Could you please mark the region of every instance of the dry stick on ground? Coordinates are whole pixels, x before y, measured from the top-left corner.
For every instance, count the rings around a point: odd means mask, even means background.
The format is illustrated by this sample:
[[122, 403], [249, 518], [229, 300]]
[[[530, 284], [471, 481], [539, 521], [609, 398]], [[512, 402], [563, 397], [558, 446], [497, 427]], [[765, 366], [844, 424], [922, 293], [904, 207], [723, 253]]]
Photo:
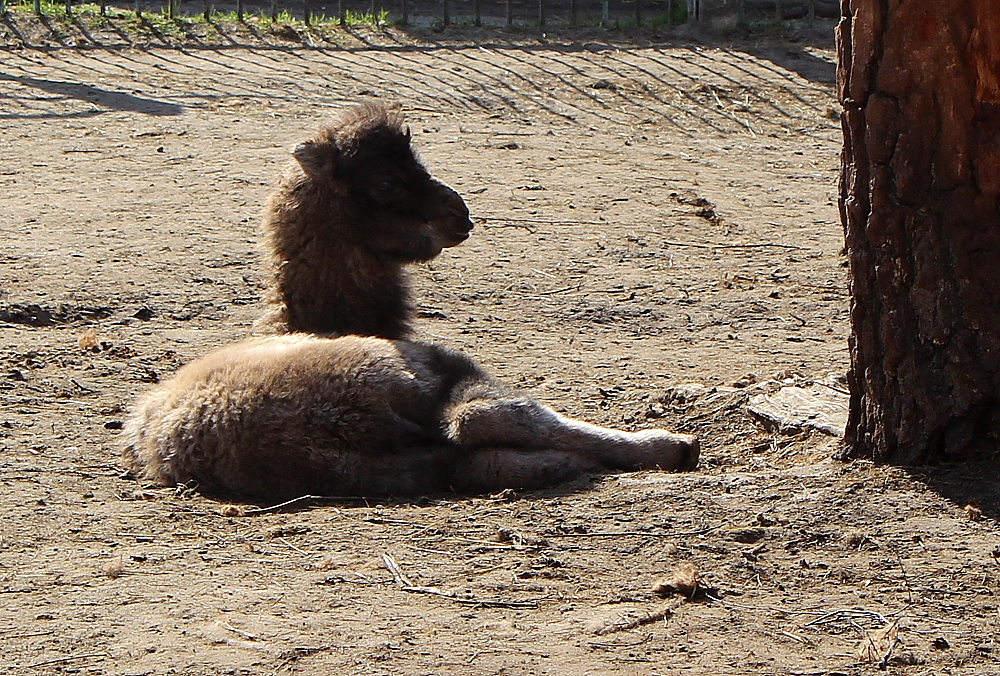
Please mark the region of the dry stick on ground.
[[633, 531], [611, 532], [595, 532], [563, 533], [549, 534], [544, 537], [551, 538], [595, 537], [626, 537], [630, 536], [651, 537], [677, 537], [698, 535], [702, 535], [717, 529], [721, 526], [714, 526], [691, 531], [673, 532], [653, 532]]
[[95, 653], [90, 653], [63, 657], [37, 662], [27, 665], [27, 668], [32, 669], [44, 666], [84, 659], [95, 658], [95, 657], [108, 658], [108, 654], [104, 652], [93, 652]]
[[595, 635], [605, 635], [625, 631], [629, 631], [643, 625], [667, 619], [673, 614], [676, 609], [684, 601], [678, 601], [670, 605], [634, 618], [623, 617], [613, 622], [602, 621], [591, 629]]
[[758, 243], [736, 244], [712, 244], [688, 242], [667, 241], [663, 244], [674, 246], [688, 247], [710, 249], [759, 248], [770, 247], [799, 250], [809, 250], [811, 248], [794, 245], [768, 242]]
[[485, 607], [497, 607], [531, 609], [537, 608], [537, 601], [495, 601], [458, 597], [452, 592], [444, 591], [436, 587], [417, 586], [407, 577], [393, 556], [387, 553], [383, 553], [382, 558], [386, 567], [392, 574], [395, 581], [402, 591], [440, 596], [464, 604]]
[[242, 512], [243, 516], [253, 516], [267, 514], [277, 512], [287, 508], [298, 506], [304, 503], [317, 502], [323, 503], [342, 502], [354, 503], [355, 502], [366, 503], [367, 499], [360, 496], [335, 496], [303, 495], [269, 507], [249, 509]]
[[806, 627], [812, 627], [829, 624], [837, 621], [852, 620], [855, 618], [869, 618], [878, 620], [882, 626], [888, 625], [889, 621], [880, 613], [873, 611], [854, 609], [837, 609], [829, 612], [805, 624]]

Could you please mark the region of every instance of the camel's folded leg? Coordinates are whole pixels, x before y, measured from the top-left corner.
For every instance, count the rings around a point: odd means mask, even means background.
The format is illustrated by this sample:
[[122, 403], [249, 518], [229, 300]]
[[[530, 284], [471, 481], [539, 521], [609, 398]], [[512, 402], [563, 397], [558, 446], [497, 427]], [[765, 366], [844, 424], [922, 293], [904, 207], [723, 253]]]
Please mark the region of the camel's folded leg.
[[549, 487], [571, 480], [587, 472], [599, 470], [598, 464], [576, 453], [543, 449], [530, 450], [505, 448], [471, 448], [456, 459], [450, 478], [450, 488], [456, 492], [472, 494], [500, 492], [505, 489], [531, 490]]
[[578, 456], [580, 465], [625, 470], [651, 469], [676, 470], [692, 469], [698, 464], [699, 444], [695, 437], [654, 429], [630, 432], [601, 427], [563, 416], [545, 406], [527, 398], [512, 398], [492, 399], [482, 398], [456, 404], [446, 411], [446, 433], [450, 441], [464, 447], [500, 447], [530, 449], [549, 449]]

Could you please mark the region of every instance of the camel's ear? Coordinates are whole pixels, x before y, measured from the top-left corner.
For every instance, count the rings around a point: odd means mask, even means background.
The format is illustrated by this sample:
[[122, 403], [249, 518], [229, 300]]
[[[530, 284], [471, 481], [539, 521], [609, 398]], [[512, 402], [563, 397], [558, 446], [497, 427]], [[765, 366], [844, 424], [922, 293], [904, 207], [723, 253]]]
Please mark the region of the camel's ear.
[[324, 174], [328, 174], [336, 169], [336, 153], [332, 152], [328, 144], [319, 144], [313, 141], [306, 141], [296, 145], [292, 150], [292, 154], [305, 173], [312, 177], [318, 177]]
[[411, 140], [411, 131], [409, 125], [406, 125], [404, 133], [404, 138], [408, 144]]

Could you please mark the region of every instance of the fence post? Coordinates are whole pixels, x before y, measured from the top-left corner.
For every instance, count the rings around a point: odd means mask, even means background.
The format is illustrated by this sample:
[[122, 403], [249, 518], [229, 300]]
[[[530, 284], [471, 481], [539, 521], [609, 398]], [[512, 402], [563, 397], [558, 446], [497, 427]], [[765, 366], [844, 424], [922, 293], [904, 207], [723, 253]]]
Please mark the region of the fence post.
[[775, 0], [775, 20], [779, 22], [783, 20], [783, 5], [782, 0]]
[[244, 0], [237, 0], [237, 18], [239, 22], [244, 22]]
[[449, 8], [449, 0], [443, 0], [443, 25], [448, 26], [451, 24]]
[[816, 17], [816, 4], [815, 0], [810, 0], [809, 5], [809, 21], [815, 21]]
[[346, 12], [344, 6], [343, 0], [338, 0], [338, 22], [341, 27], [346, 26]]
[[546, 23], [545, 0], [539, 0], [539, 7], [538, 11], [539, 27], [545, 27]]
[[378, 20], [377, 22], [376, 5], [376, 0], [371, 0], [371, 10], [372, 22], [373, 26], [377, 26]]
[[606, 28], [609, 27], [610, 21], [609, 0], [602, 0], [602, 27]]
[[100, 15], [102, 16], [106, 16], [106, 0], [101, 0], [100, 3]]
[[635, 15], [636, 27], [638, 28], [642, 26], [642, 0], [635, 0]]
[[66, 0], [65, 4], [66, 6], [66, 10], [67, 16], [73, 15], [72, 14], [72, 0]]
[[403, 26], [408, 24], [408, 0], [402, 0], [402, 18], [401, 22]]
[[305, 25], [308, 26], [311, 24], [311, 10], [309, 0], [304, 0], [303, 5], [303, 20]]
[[474, 0], [473, 6], [474, 10], [474, 25], [479, 28], [482, 24], [481, 15], [481, 0]]
[[277, 0], [271, 0], [270, 15], [270, 19], [272, 23], [277, 22]]
[[506, 25], [509, 29], [512, 25], [512, 0], [506, 0]]

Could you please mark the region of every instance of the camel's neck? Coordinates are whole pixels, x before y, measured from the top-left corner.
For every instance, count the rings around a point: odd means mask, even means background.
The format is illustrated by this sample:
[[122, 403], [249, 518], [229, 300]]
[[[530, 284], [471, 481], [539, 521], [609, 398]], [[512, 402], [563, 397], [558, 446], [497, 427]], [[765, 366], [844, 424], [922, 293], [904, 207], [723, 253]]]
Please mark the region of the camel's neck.
[[393, 339], [405, 338], [411, 333], [410, 324], [411, 314], [409, 290], [405, 274], [399, 265], [381, 263], [363, 252], [323, 249], [313, 243], [307, 255], [292, 256], [279, 266], [276, 277], [277, 286], [274, 301], [284, 306], [284, 317], [288, 331], [323, 334], [376, 336]]
[[401, 264], [379, 260], [362, 244], [351, 239], [354, 228], [347, 226], [361, 218], [345, 209], [344, 196], [319, 190], [314, 186], [290, 183], [271, 197], [265, 213], [265, 228], [274, 276], [269, 300], [277, 311], [275, 321], [286, 331], [322, 334], [378, 336], [391, 339], [404, 338], [410, 334], [411, 311], [409, 289]]

